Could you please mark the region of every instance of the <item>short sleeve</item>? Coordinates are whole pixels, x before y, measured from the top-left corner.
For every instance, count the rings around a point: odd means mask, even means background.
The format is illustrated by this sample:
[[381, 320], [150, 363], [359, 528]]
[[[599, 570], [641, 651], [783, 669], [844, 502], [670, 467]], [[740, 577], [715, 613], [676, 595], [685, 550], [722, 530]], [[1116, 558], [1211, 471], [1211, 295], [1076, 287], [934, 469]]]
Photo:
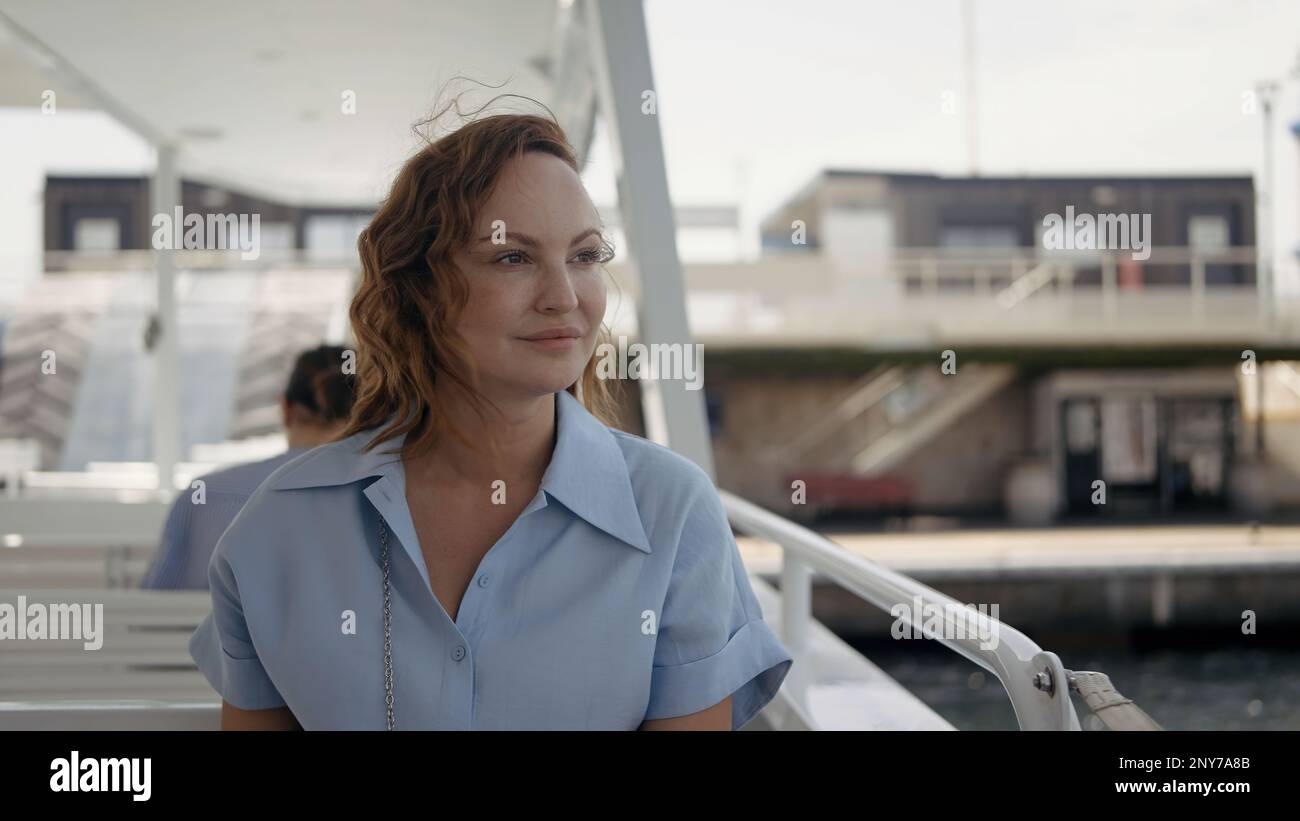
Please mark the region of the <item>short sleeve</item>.
[[267, 709], [285, 706], [285, 702], [271, 681], [252, 643], [233, 571], [219, 545], [210, 562], [208, 575], [213, 609], [199, 625], [189, 642], [189, 651], [204, 676], [225, 701], [240, 709]]
[[716, 489], [709, 482], [702, 487], [685, 520], [658, 629], [646, 720], [683, 716], [704, 710], [732, 695], [732, 730], [741, 729], [776, 695], [794, 660], [763, 619]]

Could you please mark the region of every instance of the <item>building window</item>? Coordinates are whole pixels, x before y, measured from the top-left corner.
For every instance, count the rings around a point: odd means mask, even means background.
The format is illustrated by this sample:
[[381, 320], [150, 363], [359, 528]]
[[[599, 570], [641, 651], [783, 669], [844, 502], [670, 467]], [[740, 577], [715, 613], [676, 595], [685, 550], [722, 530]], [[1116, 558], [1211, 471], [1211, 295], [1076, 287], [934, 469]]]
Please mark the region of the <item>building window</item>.
[[1190, 217], [1188, 224], [1188, 238], [1189, 246], [1195, 249], [1205, 251], [1221, 251], [1229, 248], [1229, 223], [1225, 217], [1212, 215], [1199, 215]]
[[982, 249], [989, 248], [1002, 249], [1019, 247], [1019, 233], [1017, 227], [1002, 225], [945, 225], [940, 228], [939, 243], [940, 248], [967, 249], [978, 248]]
[[305, 224], [305, 249], [309, 259], [330, 262], [354, 258], [357, 253], [357, 241], [360, 233], [372, 219], [370, 214], [321, 214], [309, 216]]
[[74, 250], [96, 252], [121, 250], [121, 226], [118, 220], [111, 218], [81, 218], [76, 221], [74, 228]]

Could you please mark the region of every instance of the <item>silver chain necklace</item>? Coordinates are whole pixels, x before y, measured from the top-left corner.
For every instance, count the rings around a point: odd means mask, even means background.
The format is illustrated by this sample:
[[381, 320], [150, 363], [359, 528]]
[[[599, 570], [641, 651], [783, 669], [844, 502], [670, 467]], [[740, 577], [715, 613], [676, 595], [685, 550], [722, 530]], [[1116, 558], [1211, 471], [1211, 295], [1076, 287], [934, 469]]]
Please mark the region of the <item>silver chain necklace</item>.
[[384, 627], [384, 659], [385, 699], [387, 711], [387, 731], [395, 730], [392, 657], [391, 652], [391, 623], [389, 569], [389, 557], [386, 522], [380, 515], [380, 530], [381, 552], [383, 565], [384, 597], [383, 621]]

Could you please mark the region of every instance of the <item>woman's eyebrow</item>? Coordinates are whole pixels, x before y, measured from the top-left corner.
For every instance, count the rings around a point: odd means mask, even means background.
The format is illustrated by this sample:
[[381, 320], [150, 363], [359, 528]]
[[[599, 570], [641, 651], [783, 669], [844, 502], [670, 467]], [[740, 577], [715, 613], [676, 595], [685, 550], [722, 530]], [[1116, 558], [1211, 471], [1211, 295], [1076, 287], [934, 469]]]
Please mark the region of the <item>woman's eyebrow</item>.
[[[519, 232], [510, 232], [508, 236], [511, 243], [536, 247], [541, 244], [537, 239], [527, 234]], [[593, 227], [587, 229], [576, 236], [570, 241], [570, 247], [579, 243], [583, 240], [592, 235], [599, 235], [600, 232], [598, 228]], [[492, 234], [478, 239], [479, 243], [492, 241], [493, 237]]]

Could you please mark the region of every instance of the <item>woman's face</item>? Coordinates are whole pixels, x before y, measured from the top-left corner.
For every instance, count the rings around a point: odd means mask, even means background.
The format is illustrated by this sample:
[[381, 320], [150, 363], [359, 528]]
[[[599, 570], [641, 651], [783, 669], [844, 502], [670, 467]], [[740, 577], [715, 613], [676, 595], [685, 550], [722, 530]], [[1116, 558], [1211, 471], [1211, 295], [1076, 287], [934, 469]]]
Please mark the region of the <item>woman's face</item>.
[[[606, 304], [606, 292], [600, 263], [605, 260], [597, 212], [576, 173], [559, 158], [542, 152], [530, 152], [504, 166], [499, 181], [481, 211], [469, 245], [453, 254], [453, 260], [468, 282], [470, 296], [457, 325], [479, 365], [480, 389], [495, 400], [529, 398], [564, 390], [580, 377], [593, 352]], [[560, 331], [562, 337], [538, 342], [538, 335]]]

